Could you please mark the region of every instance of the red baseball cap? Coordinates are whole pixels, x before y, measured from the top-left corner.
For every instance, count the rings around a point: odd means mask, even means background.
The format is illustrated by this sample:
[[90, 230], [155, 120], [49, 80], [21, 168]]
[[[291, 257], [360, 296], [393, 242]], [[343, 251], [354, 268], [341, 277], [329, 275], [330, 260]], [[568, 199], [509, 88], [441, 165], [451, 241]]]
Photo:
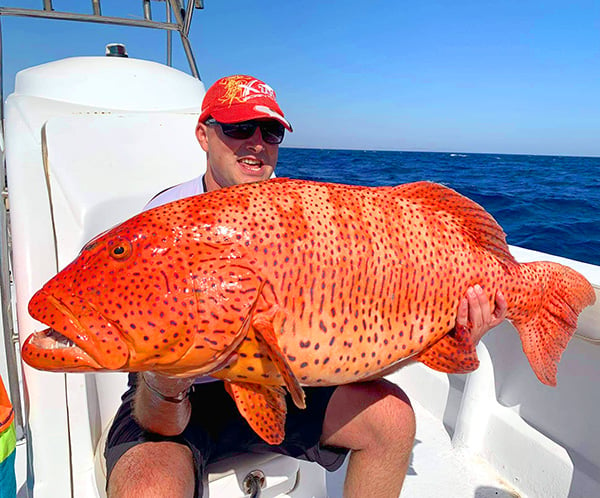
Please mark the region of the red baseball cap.
[[293, 126], [284, 118], [284, 114], [277, 103], [274, 90], [268, 85], [259, 79], [246, 75], [234, 75], [219, 79], [208, 89], [203, 100], [201, 114], [198, 122], [204, 122], [211, 116], [217, 121], [224, 123], [236, 123], [249, 120], [263, 118], [275, 119], [291, 132]]

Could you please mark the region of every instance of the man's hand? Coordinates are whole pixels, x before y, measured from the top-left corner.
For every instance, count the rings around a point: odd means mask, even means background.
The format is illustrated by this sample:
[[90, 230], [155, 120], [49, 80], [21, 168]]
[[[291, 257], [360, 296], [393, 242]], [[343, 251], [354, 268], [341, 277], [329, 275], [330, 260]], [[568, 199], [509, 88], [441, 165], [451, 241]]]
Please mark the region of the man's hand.
[[[173, 376], [150, 371], [146, 371], [139, 374], [140, 380], [148, 390], [163, 400], [167, 401], [171, 400], [176, 402], [180, 399], [184, 398], [195, 381], [198, 375], [194, 374], [190, 376]], [[212, 366], [210, 371], [205, 372], [202, 376], [208, 376], [212, 373], [218, 371], [235, 362], [238, 358], [238, 354], [234, 352], [228, 355], [219, 362]]]
[[[164, 435], [172, 436], [180, 434], [188, 424], [191, 414], [191, 405], [188, 394], [198, 375], [177, 377], [149, 371], [138, 373], [138, 387], [135, 394], [133, 411], [134, 417], [142, 427], [149, 431]], [[235, 362], [238, 358], [238, 353], [228, 355], [214, 366], [207, 374], [217, 371]]]
[[507, 310], [507, 304], [505, 298], [499, 290], [496, 294], [494, 311], [492, 311], [487, 297], [483, 290], [479, 285], [475, 285], [467, 290], [466, 297], [462, 299], [459, 305], [456, 323], [465, 327], [471, 330], [472, 337], [474, 344], [478, 344], [483, 335], [491, 329], [499, 324], [506, 318]]

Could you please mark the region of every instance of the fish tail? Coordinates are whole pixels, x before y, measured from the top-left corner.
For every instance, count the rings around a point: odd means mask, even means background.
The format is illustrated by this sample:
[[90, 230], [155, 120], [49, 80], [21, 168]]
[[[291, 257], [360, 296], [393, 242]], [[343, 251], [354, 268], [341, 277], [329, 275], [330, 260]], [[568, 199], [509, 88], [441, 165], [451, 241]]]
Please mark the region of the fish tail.
[[558, 363], [570, 339], [576, 330], [578, 315], [587, 306], [595, 303], [595, 291], [589, 282], [579, 273], [561, 264], [550, 262], [534, 262], [520, 265], [520, 271], [525, 278], [533, 282], [534, 290], [530, 293], [523, 293], [516, 303], [512, 303], [513, 312], [509, 312], [509, 317], [519, 332], [524, 351], [538, 379], [545, 384], [555, 386]]

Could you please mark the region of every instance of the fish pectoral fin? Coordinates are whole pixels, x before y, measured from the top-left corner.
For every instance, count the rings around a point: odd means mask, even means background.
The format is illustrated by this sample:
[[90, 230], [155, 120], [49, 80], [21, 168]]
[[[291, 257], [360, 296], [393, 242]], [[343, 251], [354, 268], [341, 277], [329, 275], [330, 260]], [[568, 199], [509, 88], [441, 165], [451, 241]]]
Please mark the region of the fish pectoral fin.
[[233, 383], [225, 382], [225, 388], [234, 400], [240, 413], [246, 420], [252, 429], [266, 442], [273, 445], [280, 444], [285, 436], [285, 424], [287, 409], [285, 398], [285, 392], [282, 387], [240, 382]]
[[428, 348], [419, 354], [416, 359], [431, 368], [446, 373], [468, 373], [477, 369], [479, 365], [479, 360], [476, 352], [476, 348], [471, 337], [471, 331], [466, 327], [457, 324], [454, 331], [446, 335], [432, 346]]
[[284, 382], [296, 406], [302, 409], [306, 407], [305, 400], [305, 394], [298, 380], [292, 370], [279, 346], [275, 332], [276, 329], [282, 330], [286, 318], [285, 313], [281, 310], [272, 310], [268, 312], [263, 312], [255, 314], [252, 321], [252, 325], [256, 333], [257, 340], [263, 344], [267, 349], [269, 358], [281, 375]]

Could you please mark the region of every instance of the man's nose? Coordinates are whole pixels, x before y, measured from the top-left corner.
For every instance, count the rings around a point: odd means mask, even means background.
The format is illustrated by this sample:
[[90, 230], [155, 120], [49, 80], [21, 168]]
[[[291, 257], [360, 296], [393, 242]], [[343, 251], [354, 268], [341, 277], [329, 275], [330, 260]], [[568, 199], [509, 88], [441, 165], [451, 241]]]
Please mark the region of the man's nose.
[[262, 150], [265, 145], [260, 128], [261, 127], [257, 127], [253, 135], [247, 139], [247, 146], [252, 150]]

